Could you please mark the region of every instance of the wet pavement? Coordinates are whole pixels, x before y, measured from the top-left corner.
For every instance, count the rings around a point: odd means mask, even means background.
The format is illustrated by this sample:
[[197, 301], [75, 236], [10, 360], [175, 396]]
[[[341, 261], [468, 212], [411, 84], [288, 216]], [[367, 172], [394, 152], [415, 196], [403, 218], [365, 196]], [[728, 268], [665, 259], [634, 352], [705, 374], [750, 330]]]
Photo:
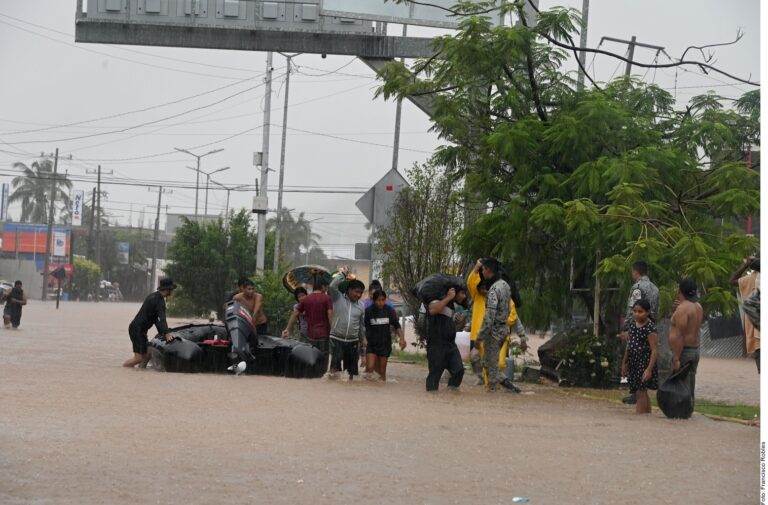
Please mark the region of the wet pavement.
[[[526, 386], [524, 395], [490, 394], [468, 384], [458, 393], [424, 391], [425, 368], [393, 363], [389, 373], [397, 382], [384, 384], [361, 381], [296, 380], [274, 377], [169, 374], [125, 369], [119, 365], [132, 354], [126, 328], [139, 304], [64, 303], [58, 313], [51, 304], [32, 302], [25, 310], [21, 331], [0, 331], [0, 504], [194, 504], [198, 503], [263, 504], [508, 504], [515, 495], [529, 497], [532, 504], [587, 503], [591, 504], [640, 503], [754, 504], [758, 498], [759, 429], [695, 416], [687, 421], [666, 420], [660, 413], [637, 417], [628, 406], [569, 397], [546, 385]], [[752, 378], [748, 369], [702, 361], [699, 383], [704, 392], [709, 373], [730, 376], [713, 394], [726, 396], [747, 388], [739, 386]]]

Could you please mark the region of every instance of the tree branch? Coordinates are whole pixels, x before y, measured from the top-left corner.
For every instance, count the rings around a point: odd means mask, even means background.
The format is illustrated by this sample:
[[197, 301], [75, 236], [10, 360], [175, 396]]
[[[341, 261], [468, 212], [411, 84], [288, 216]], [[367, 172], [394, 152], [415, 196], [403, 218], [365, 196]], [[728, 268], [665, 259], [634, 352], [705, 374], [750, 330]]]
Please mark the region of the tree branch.
[[[583, 48], [575, 46], [572, 41], [568, 44], [563, 43], [542, 31], [535, 31], [540, 35], [556, 46], [566, 49], [583, 51], [593, 53], [606, 55], [642, 68], [669, 68], [688, 65], [699, 66], [706, 74], [706, 69], [713, 71], [737, 81], [755, 86], [760, 86], [760, 83], [754, 82], [748, 79], [743, 79], [735, 76], [706, 63], [695, 61], [687, 61], [680, 58], [677, 62], [665, 64], [650, 64], [637, 62], [618, 54], [603, 50], [585, 47]], [[537, 13], [541, 13], [532, 0], [526, 0]]]
[[[528, 47], [528, 51], [526, 51], [526, 62], [528, 77], [532, 92], [532, 96], [538, 116], [543, 122], [547, 123], [548, 119], [545, 111], [542, 105], [537, 83], [534, 74], [533, 64], [531, 56], [531, 42], [529, 39], [527, 43]], [[519, 7], [518, 10], [521, 23], [528, 29], [528, 25], [522, 7]]]
[[732, 45], [738, 43], [743, 37], [743, 32], [739, 29], [736, 36], [735, 40], [730, 42], [710, 44], [706, 45], [698, 46], [691, 46], [687, 47], [680, 58], [681, 60], [684, 59], [687, 52], [692, 49], [699, 50], [707, 63], [711, 62], [712, 54], [708, 57], [704, 54], [703, 49], [707, 48], [725, 46]]

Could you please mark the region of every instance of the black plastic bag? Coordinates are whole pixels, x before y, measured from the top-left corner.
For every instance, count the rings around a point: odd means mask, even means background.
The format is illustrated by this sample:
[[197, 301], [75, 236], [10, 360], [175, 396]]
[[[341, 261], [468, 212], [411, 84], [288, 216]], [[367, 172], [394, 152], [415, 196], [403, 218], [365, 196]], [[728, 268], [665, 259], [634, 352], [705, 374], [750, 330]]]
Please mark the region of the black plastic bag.
[[420, 301], [426, 305], [436, 300], [440, 300], [445, 297], [449, 289], [465, 288], [465, 281], [461, 278], [456, 276], [439, 273], [433, 274], [425, 278], [414, 287], [413, 293], [418, 297]]
[[674, 419], [687, 419], [691, 417], [694, 409], [694, 400], [688, 385], [687, 377], [691, 367], [689, 362], [675, 373], [669, 377], [669, 379], [659, 386], [657, 393], [657, 401], [660, 408], [666, 417]]

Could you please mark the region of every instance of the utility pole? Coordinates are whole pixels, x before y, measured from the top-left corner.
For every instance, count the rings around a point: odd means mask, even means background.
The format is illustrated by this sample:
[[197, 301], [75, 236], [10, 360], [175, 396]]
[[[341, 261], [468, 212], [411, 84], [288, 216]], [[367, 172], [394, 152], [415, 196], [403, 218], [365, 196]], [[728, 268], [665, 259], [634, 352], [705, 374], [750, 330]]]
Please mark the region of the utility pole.
[[273, 270], [276, 272], [278, 268], [279, 260], [281, 237], [284, 176], [286, 151], [289, 96], [290, 80], [292, 60], [292, 56], [286, 56], [287, 66], [285, 88], [285, 97], [284, 101], [280, 165], [277, 210], [275, 238], [273, 265]]
[[94, 187], [93, 189], [91, 203], [91, 215], [89, 228], [88, 249], [88, 259], [93, 261], [94, 257], [94, 243], [93, 238], [95, 219], [95, 211], [96, 195], [97, 189]]
[[[162, 204], [162, 193], [172, 193], [172, 190], [166, 190], [161, 186], [157, 186], [158, 195], [158, 199], [153, 239], [153, 253], [151, 265], [151, 282], [150, 290], [156, 286], [156, 278], [157, 260], [159, 236], [159, 228], [160, 212]], [[152, 191], [152, 188], [147, 188], [151, 191]]]
[[[259, 196], [266, 197], [267, 191], [269, 164], [270, 120], [271, 99], [272, 87], [272, 66], [273, 54], [271, 51], [267, 53], [267, 66], [264, 110], [262, 151], [261, 168], [261, 179], [260, 183]], [[257, 252], [256, 271], [259, 275], [264, 271], [266, 236], [266, 213], [259, 213], [258, 218]]]
[[640, 47], [654, 49], [657, 51], [657, 55], [665, 50], [665, 47], [648, 44], [640, 43], [636, 41], [636, 36], [632, 36], [630, 40], [619, 39], [610, 37], [601, 37], [601, 44], [605, 41], [610, 41], [628, 45], [628, 61], [626, 65], [625, 76], [629, 77], [631, 75], [631, 71], [635, 47]]
[[633, 35], [629, 43], [628, 52], [628, 61], [626, 65], [625, 76], [630, 77], [635, 46], [636, 44], [636, 36]]
[[86, 173], [90, 174], [97, 173], [97, 189], [96, 194], [97, 198], [96, 237], [95, 250], [96, 262], [101, 268], [101, 245], [100, 241], [101, 233], [101, 225], [102, 215], [101, 198], [102, 194], [101, 187], [101, 179], [102, 173], [109, 175], [114, 174], [113, 170], [102, 170], [101, 165], [99, 165], [96, 171], [86, 169]]
[[582, 7], [582, 24], [580, 36], [580, 46], [581, 50], [579, 54], [579, 60], [581, 64], [578, 71], [577, 84], [577, 88], [580, 90], [584, 88], [585, 73], [586, 65], [586, 53], [585, 49], [587, 45], [588, 31], [589, 5], [589, 0], [583, 0]]
[[56, 148], [54, 159], [53, 174], [51, 182], [51, 188], [47, 229], [47, 236], [43, 270], [42, 301], [46, 301], [47, 297], [47, 290], [50, 261], [51, 245], [52, 240], [55, 199], [57, 176], [57, 167], [58, 163], [59, 149]]
[[197, 174], [196, 178], [195, 201], [195, 217], [199, 216], [198, 212], [199, 190], [200, 166], [200, 161], [203, 157], [217, 153], [223, 151], [223, 148], [213, 150], [201, 155], [197, 155], [185, 149], [174, 147], [175, 150], [192, 156], [196, 158], [197, 163], [196, 170]]

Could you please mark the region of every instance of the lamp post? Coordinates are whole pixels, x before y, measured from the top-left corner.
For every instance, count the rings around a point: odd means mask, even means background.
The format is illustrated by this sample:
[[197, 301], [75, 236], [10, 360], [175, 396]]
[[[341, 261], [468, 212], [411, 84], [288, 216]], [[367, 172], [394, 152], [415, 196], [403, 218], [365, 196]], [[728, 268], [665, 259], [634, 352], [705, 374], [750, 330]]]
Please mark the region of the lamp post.
[[230, 192], [238, 189], [245, 188], [249, 186], [248, 184], [242, 185], [229, 187], [222, 184], [214, 180], [210, 180], [215, 184], [226, 190], [227, 194], [226, 202], [225, 219], [225, 227], [229, 228], [228, 227], [228, 215], [230, 199]]
[[200, 163], [201, 158], [210, 155], [220, 152], [224, 150], [223, 148], [213, 150], [201, 155], [197, 155], [185, 149], [178, 148], [174, 147], [175, 150], [183, 153], [188, 154], [196, 158], [197, 162], [197, 168], [195, 169], [197, 173], [196, 183], [195, 206], [195, 216], [198, 216], [199, 183]]
[[196, 170], [199, 173], [203, 173], [206, 177], [205, 201], [204, 212], [204, 216], [208, 217], [207, 216], [208, 196], [210, 176], [216, 173], [224, 171], [232, 168], [228, 166], [227, 167], [223, 167], [216, 170], [210, 172], [206, 172], [192, 167], [186, 167], [192, 170]]

